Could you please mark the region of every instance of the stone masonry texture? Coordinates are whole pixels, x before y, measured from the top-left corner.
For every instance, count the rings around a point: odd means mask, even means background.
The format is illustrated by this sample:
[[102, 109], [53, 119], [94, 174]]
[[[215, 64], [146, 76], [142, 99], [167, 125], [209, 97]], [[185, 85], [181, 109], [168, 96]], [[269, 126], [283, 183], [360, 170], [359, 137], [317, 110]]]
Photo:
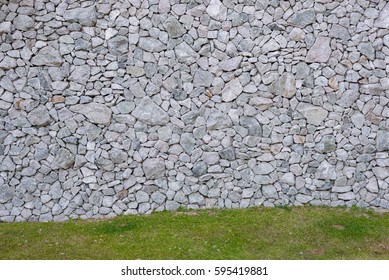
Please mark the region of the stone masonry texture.
[[85, 1], [65, 0], [0, 0], [0, 221], [64, 221], [70, 219], [102, 218], [125, 214], [142, 214], [180, 208], [244, 208], [252, 206], [313, 205], [369, 207], [389, 209], [389, 2], [378, 0], [308, 0], [304, 1], [256, 0], [95, 0]]

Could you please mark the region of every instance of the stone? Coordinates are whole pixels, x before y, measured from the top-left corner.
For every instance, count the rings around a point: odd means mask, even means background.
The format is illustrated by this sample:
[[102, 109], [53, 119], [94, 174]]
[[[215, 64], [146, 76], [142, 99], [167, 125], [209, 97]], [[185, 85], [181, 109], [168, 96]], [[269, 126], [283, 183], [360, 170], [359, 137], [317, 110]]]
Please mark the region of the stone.
[[226, 71], [233, 71], [237, 69], [240, 65], [242, 61], [242, 57], [241, 56], [237, 56], [226, 60], [222, 60], [218, 65], [221, 70]]
[[55, 95], [51, 97], [50, 101], [54, 104], [60, 103], [64, 103], [65, 101], [65, 97], [60, 95]]
[[213, 81], [213, 74], [210, 72], [209, 71], [197, 70], [195, 73], [193, 83], [195, 87], [210, 87]]
[[149, 196], [146, 192], [142, 191], [138, 191], [136, 194], [136, 199], [138, 203], [141, 203], [148, 202], [150, 197]]
[[112, 112], [110, 108], [103, 104], [99, 103], [91, 102], [92, 103], [74, 105], [69, 108], [72, 112], [83, 114], [91, 123], [100, 124], [106, 125], [110, 123], [111, 121]]
[[301, 28], [305, 28], [306, 26], [311, 24], [315, 22], [316, 18], [315, 13], [315, 11], [311, 9], [306, 9], [293, 14], [288, 21], [291, 25]]
[[161, 42], [161, 41], [151, 37], [141, 37], [139, 40], [139, 44], [138, 44], [140, 48], [145, 50], [149, 52], [160, 52], [166, 49], [166, 45]]
[[192, 133], [184, 133], [181, 135], [180, 144], [185, 152], [189, 155], [191, 155], [196, 146], [196, 141]]
[[296, 82], [294, 77], [293, 74], [286, 72], [278, 79], [273, 83], [273, 89], [276, 95], [280, 95], [287, 98], [292, 98], [296, 93]]
[[383, 28], [387, 29], [388, 27], [389, 29], [389, 4], [388, 2], [380, 12], [378, 19], [374, 22], [374, 27]]
[[114, 164], [120, 164], [126, 162], [127, 162], [128, 158], [128, 153], [125, 152], [125, 151], [115, 148], [114, 148], [110, 150], [109, 153], [110, 158]]
[[147, 158], [143, 163], [143, 171], [145, 175], [146, 178], [151, 180], [163, 177], [165, 176], [165, 163], [163, 159], [161, 158]]
[[14, 196], [14, 188], [11, 187], [5, 184], [0, 184], [0, 203], [6, 203], [11, 200]]
[[297, 105], [296, 110], [299, 112], [304, 116], [307, 122], [307, 123], [312, 124], [317, 126], [321, 124], [327, 117], [329, 112], [321, 107], [312, 105], [308, 103], [301, 102]]
[[381, 130], [380, 129], [377, 133], [376, 140], [376, 148], [378, 152], [389, 151], [389, 131]]
[[351, 120], [355, 127], [359, 129], [361, 129], [363, 126], [365, 121], [365, 117], [362, 113], [358, 112], [356, 112], [351, 116]]
[[321, 153], [328, 153], [336, 150], [337, 146], [336, 144], [336, 140], [335, 136], [331, 135], [325, 135], [321, 140], [315, 147], [316, 150]]
[[40, 127], [47, 126], [50, 124], [51, 120], [49, 113], [46, 107], [42, 105], [39, 105], [39, 106], [31, 111], [27, 116], [27, 118], [32, 125], [35, 126]]
[[68, 149], [62, 148], [60, 148], [57, 152], [55, 157], [53, 161], [53, 169], [60, 169], [58, 168], [64, 169], [68, 169], [72, 167], [73, 167], [75, 160], [75, 155], [71, 153]]
[[311, 201], [312, 199], [313, 201], [313, 197], [307, 195], [301, 194], [297, 194], [296, 197], [296, 201], [298, 201], [300, 203], [305, 204]]
[[79, 66], [75, 66], [69, 77], [69, 80], [81, 84], [85, 85], [89, 79], [90, 77], [91, 71], [90, 66], [86, 65], [81, 65]]
[[227, 160], [232, 161], [236, 159], [235, 148], [231, 147], [230, 147], [228, 148], [227, 148], [223, 150], [219, 151], [219, 154], [221, 158]]
[[178, 209], [180, 206], [180, 204], [174, 201], [166, 201], [166, 210], [170, 211], [174, 211]]
[[366, 188], [369, 192], [374, 193], [378, 193], [379, 189], [377, 181], [375, 178], [370, 178], [366, 186]]
[[357, 46], [359, 51], [369, 59], [372, 60], [374, 60], [375, 56], [375, 51], [371, 43], [369, 42], [364, 42], [366, 43], [361, 43]]
[[281, 178], [281, 181], [289, 185], [294, 186], [295, 184], [295, 177], [293, 173], [291, 172], [287, 172], [289, 173], [285, 173]]
[[265, 185], [263, 186], [262, 187], [262, 193], [265, 198], [272, 199], [278, 199], [278, 193], [276, 189], [273, 185]]
[[166, 125], [169, 121], [169, 115], [160, 107], [153, 102], [150, 97], [146, 96], [147, 97], [142, 98], [135, 108], [132, 112], [132, 115], [136, 118], [145, 123], [151, 125]]
[[128, 52], [129, 51], [128, 44], [128, 37], [118, 35], [109, 40], [108, 41], [108, 49], [110, 52], [111, 53], [115, 55], [122, 55]]
[[86, 26], [91, 27], [96, 25], [97, 20], [97, 16], [96, 11], [94, 5], [89, 7], [78, 8], [67, 10], [64, 12], [63, 16], [65, 20], [71, 23], [76, 22], [84, 26]]
[[379, 179], [384, 180], [389, 177], [389, 171], [387, 167], [375, 167], [373, 168], [372, 169], [372, 170], [375, 176]]
[[33, 65], [40, 66], [60, 66], [63, 62], [62, 56], [60, 54], [56, 49], [50, 46], [49, 46], [42, 48], [33, 58], [32, 56], [31, 62]]
[[211, 130], [227, 128], [232, 126], [232, 122], [230, 118], [227, 114], [223, 113], [220, 111], [216, 109], [211, 109], [209, 116], [208, 116], [206, 124], [208, 129]]
[[7, 21], [0, 23], [0, 35], [8, 33], [12, 32], [11, 31], [11, 26], [12, 26], [11, 22]]
[[318, 37], [315, 41], [315, 42], [312, 46], [308, 52], [306, 57], [305, 62], [309, 63], [316, 62], [322, 62], [324, 63], [328, 61], [330, 57], [332, 51], [330, 45], [330, 41], [331, 39], [327, 37]]
[[13, 58], [6, 56], [5, 56], [3, 60], [0, 61], [0, 69], [8, 70], [16, 67], [17, 65], [16, 60]]
[[126, 71], [127, 69], [127, 73], [133, 77], [140, 77], [144, 75], [145, 73], [144, 69], [140, 67], [132, 66], [127, 66]]
[[341, 40], [346, 42], [347, 41], [351, 38], [350, 34], [347, 28], [346, 28], [342, 26], [337, 24], [333, 24], [333, 25], [330, 31], [329, 35], [334, 38], [341, 39]]
[[225, 85], [221, 93], [222, 97], [222, 100], [225, 102], [230, 102], [234, 100], [242, 93], [243, 89], [243, 87], [240, 82], [238, 78], [236, 78], [232, 80]]
[[310, 72], [310, 68], [307, 64], [302, 62], [296, 65], [296, 71], [295, 78], [298, 79], [302, 79], [307, 78]]
[[185, 28], [182, 25], [176, 18], [171, 16], [172, 17], [167, 18], [163, 23], [163, 26], [167, 32], [169, 36], [169, 37], [173, 39], [182, 37], [186, 32]]
[[202, 156], [202, 159], [206, 164], [211, 165], [216, 164], [219, 160], [220, 158], [218, 153], [216, 152], [204, 152]]
[[182, 42], [181, 44], [177, 45], [175, 49], [174, 50], [177, 58], [180, 63], [183, 63], [188, 65], [191, 64], [195, 63], [200, 57], [200, 55], [191, 48], [186, 42]]
[[198, 177], [200, 177], [206, 174], [208, 169], [206, 163], [202, 161], [197, 161], [199, 162], [194, 163], [192, 170], [192, 172], [193, 176]]
[[335, 166], [332, 165], [325, 160], [323, 160], [317, 169], [316, 174], [316, 178], [318, 179], [331, 180], [335, 180], [336, 178], [336, 171]]
[[262, 52], [266, 54], [266, 53], [275, 51], [280, 49], [280, 46], [275, 39], [272, 38], [262, 46]]
[[207, 14], [212, 18], [217, 21], [222, 21], [226, 20], [227, 14], [227, 9], [221, 1], [217, 0], [211, 0], [209, 3], [209, 4], [206, 9]]
[[265, 162], [262, 162], [258, 164], [253, 168], [253, 172], [258, 175], [265, 175], [269, 174], [274, 171], [274, 167], [269, 163]]
[[35, 24], [32, 18], [26, 15], [19, 15], [14, 18], [13, 23], [16, 29], [24, 31], [28, 31], [33, 28]]

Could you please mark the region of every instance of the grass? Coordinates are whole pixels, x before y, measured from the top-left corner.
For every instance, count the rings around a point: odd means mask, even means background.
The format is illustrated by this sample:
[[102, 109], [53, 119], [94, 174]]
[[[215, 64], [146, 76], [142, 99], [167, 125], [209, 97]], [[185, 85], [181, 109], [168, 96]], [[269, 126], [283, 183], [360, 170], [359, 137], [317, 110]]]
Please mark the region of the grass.
[[389, 259], [389, 213], [381, 213], [355, 208], [297, 207], [263, 208], [261, 207], [237, 210], [210, 210], [167, 212], [156, 213], [146, 216], [123, 216], [108, 220], [72, 221], [61, 223], [0, 223], [0, 259]]

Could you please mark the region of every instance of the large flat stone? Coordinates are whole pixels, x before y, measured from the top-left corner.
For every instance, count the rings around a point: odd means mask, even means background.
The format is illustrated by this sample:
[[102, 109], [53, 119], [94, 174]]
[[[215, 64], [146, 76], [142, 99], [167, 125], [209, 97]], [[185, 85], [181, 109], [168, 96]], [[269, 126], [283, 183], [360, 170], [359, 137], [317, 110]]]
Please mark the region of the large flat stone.
[[374, 26], [380, 28], [389, 28], [389, 3], [387, 3], [382, 10], [379, 15], [378, 19], [375, 21]]
[[111, 119], [112, 112], [110, 108], [109, 108], [105, 105], [100, 103], [96, 103], [92, 102], [93, 103], [83, 104], [78, 104], [70, 107], [70, 110], [76, 113], [79, 113], [84, 115], [91, 123], [100, 124], [104, 124], [106, 125], [110, 123]]
[[146, 96], [137, 104], [136, 108], [132, 111], [132, 115], [141, 121], [147, 124], [152, 125], [164, 125], [168, 123], [169, 121], [169, 115], [161, 108], [153, 102], [150, 98], [151, 97]]
[[65, 12], [63, 16], [66, 21], [71, 22], [76, 22], [82, 24], [80, 25], [89, 26], [95, 26], [97, 19], [96, 11], [94, 6], [89, 6], [91, 7], [81, 8], [77, 8], [65, 11]]
[[63, 61], [62, 57], [58, 51], [54, 48], [50, 46], [49, 46], [42, 48], [31, 60], [31, 64], [38, 66], [59, 66], [61, 65]]

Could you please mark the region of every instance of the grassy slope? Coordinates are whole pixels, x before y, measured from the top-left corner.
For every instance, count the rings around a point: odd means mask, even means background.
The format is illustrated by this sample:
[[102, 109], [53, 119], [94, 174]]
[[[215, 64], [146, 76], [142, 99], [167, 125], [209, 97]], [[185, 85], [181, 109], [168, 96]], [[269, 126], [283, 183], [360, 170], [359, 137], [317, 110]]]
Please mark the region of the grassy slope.
[[74, 221], [62, 223], [0, 223], [0, 259], [389, 259], [389, 213], [380, 214], [368, 210], [337, 208], [296, 207], [294, 208], [254, 208], [239, 210], [207, 210], [184, 212], [163, 212], [145, 216], [124, 216], [109, 220]]

